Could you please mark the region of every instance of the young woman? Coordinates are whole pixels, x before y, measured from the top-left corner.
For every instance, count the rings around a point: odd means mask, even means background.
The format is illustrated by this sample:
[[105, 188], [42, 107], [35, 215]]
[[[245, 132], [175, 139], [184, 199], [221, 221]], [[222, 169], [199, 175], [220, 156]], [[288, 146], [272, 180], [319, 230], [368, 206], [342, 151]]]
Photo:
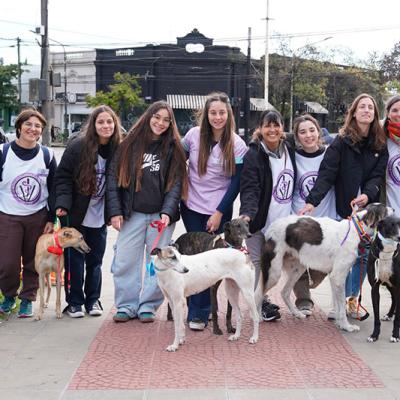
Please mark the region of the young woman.
[[113, 160], [107, 176], [107, 184], [108, 214], [111, 218], [112, 225], [119, 233], [116, 243], [112, 271], [114, 277], [116, 313], [113, 318], [115, 322], [124, 322], [137, 317], [143, 322], [153, 322], [157, 308], [162, 304], [163, 297], [154, 274], [148, 267], [142, 284], [143, 259], [145, 252], [147, 266], [150, 266], [150, 253], [158, 235], [157, 229], [151, 226], [152, 222], [160, 220], [164, 229], [156, 246], [161, 247], [168, 244], [179, 216], [178, 208], [181, 197], [187, 195], [186, 159], [171, 107], [163, 100], [151, 105], [131, 129]]
[[[249, 221], [252, 236], [246, 241], [251, 258], [256, 268], [256, 281], [257, 283], [260, 272], [261, 251], [265, 242], [264, 235], [269, 226], [275, 219], [289, 215], [291, 210], [293, 192], [296, 179], [296, 169], [294, 149], [284, 140], [283, 123], [281, 115], [277, 112], [265, 110], [261, 115], [258, 128], [253, 135], [253, 140], [249, 146], [249, 150], [244, 159], [244, 164], [240, 184], [240, 196], [241, 202], [240, 215]], [[280, 315], [275, 306], [264, 300], [262, 310], [262, 316], [265, 321], [279, 319]]]
[[[306, 198], [306, 204], [299, 214], [311, 213], [320, 204], [331, 188], [335, 187], [336, 208], [339, 218], [346, 218], [352, 214], [351, 202], [360, 207], [364, 207], [368, 204], [379, 200], [379, 189], [385, 173], [388, 157], [385, 134], [380, 124], [378, 110], [375, 100], [369, 94], [361, 94], [352, 103], [347, 113], [344, 125], [339, 134], [328, 148], [320, 167], [317, 179], [313, 188]], [[350, 273], [346, 282], [346, 297], [348, 297], [348, 314], [353, 317], [357, 316], [357, 297], [360, 287], [360, 277], [364, 279], [366, 272], [366, 261], [368, 250], [362, 249], [357, 260]], [[364, 266], [363, 271], [359, 271], [361, 262]]]
[[106, 214], [105, 199], [105, 179], [110, 160], [117, 149], [120, 142], [120, 123], [114, 111], [110, 107], [102, 105], [95, 108], [89, 116], [87, 123], [81, 134], [71, 140], [63, 155], [56, 173], [55, 182], [55, 207], [57, 216], [64, 217], [63, 222], [79, 230], [83, 235], [91, 250], [88, 254], [82, 254], [74, 249], [68, 249], [65, 253], [65, 276], [64, 276], [67, 306], [65, 310], [71, 318], [84, 317], [83, 305], [89, 316], [98, 316], [102, 314], [102, 308], [100, 300], [102, 281], [102, 272], [101, 267], [106, 245], [107, 230], [106, 225], [108, 218]]
[[387, 146], [389, 155], [389, 159], [387, 167], [385, 191], [386, 203], [389, 206], [393, 208], [396, 216], [400, 218], [400, 96], [396, 95], [389, 100], [386, 105], [386, 118], [384, 124], [384, 128], [387, 138]]
[[[181, 203], [181, 211], [184, 224], [187, 232], [198, 231], [207, 231], [211, 233], [220, 233], [224, 223], [232, 218], [233, 203], [239, 191], [240, 175], [243, 161], [243, 157], [247, 150], [245, 143], [235, 132], [235, 127], [232, 109], [228, 97], [225, 93], [210, 93], [199, 116], [199, 126], [192, 128], [185, 136], [182, 142], [189, 158], [189, 192], [187, 201]], [[207, 324], [211, 307], [210, 300], [210, 290], [208, 289], [198, 294], [189, 297], [188, 308], [188, 315], [189, 327], [193, 330], [203, 330]]]
[[[38, 276], [35, 270], [34, 261], [36, 243], [41, 233], [49, 233], [53, 230], [52, 218], [48, 211], [48, 196], [56, 168], [56, 162], [51, 150], [37, 143], [46, 125], [46, 121], [42, 114], [32, 109], [26, 109], [19, 114], [15, 122], [16, 134], [16, 141], [0, 145], [0, 289], [5, 298], [0, 307], [0, 314], [9, 314], [16, 304], [15, 299], [17, 294], [21, 301], [18, 317], [23, 318], [33, 316], [32, 301], [35, 301], [38, 287]], [[22, 259], [22, 286], [19, 292]]]
[[[318, 171], [326, 150], [326, 148], [322, 143], [322, 132], [317, 120], [308, 114], [296, 118], [293, 129], [296, 149], [295, 158], [296, 162], [297, 174], [292, 204], [292, 212], [296, 214], [305, 206], [305, 200], [312, 188], [318, 175]], [[294, 291], [296, 298], [296, 305], [305, 315], [310, 315], [314, 305], [311, 297], [309, 283], [309, 277], [306, 272], [299, 280], [294, 287]], [[332, 187], [316, 209], [314, 211], [313, 216], [336, 218], [336, 213], [334, 189]], [[313, 288], [318, 286], [327, 275], [314, 270], [310, 270], [311, 277], [313, 282]]]

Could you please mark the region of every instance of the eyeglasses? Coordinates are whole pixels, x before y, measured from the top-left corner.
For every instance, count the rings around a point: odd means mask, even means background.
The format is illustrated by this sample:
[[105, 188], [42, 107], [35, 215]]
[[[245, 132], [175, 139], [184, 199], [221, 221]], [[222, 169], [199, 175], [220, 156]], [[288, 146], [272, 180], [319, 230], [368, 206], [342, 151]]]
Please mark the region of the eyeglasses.
[[39, 130], [43, 129], [43, 128], [42, 124], [38, 123], [33, 123], [28, 121], [24, 121], [26, 122], [23, 122], [23, 125], [28, 128], [30, 128], [41, 129]]
[[156, 121], [160, 123], [161, 122], [162, 122], [168, 125], [172, 122], [171, 118], [169, 118], [165, 117], [165, 118], [158, 114], [153, 114], [152, 116]]

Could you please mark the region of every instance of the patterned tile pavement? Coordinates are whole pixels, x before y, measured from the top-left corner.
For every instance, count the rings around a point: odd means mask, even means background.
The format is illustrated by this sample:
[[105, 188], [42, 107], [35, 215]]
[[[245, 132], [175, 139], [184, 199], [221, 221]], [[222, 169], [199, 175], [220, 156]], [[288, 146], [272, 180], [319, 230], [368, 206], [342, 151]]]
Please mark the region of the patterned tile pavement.
[[[197, 389], [206, 388], [243, 389], [263, 389], [340, 388], [347, 389], [384, 387], [380, 380], [352, 349], [348, 343], [332, 322], [327, 321], [325, 314], [317, 309], [311, 317], [301, 321], [293, 318], [283, 306], [281, 321], [260, 324], [260, 340], [255, 346], [247, 343], [252, 329], [247, 311], [245, 315], [242, 338], [236, 342], [227, 342], [227, 336], [214, 336], [210, 327], [202, 332], [193, 332], [187, 329], [187, 341], [175, 354], [164, 351], [173, 338], [173, 322], [166, 321], [166, 304], [162, 305], [153, 324], [143, 324], [136, 319], [122, 324], [114, 324], [111, 313], [103, 324], [69, 385], [69, 390], [83, 390], [132, 389], [139, 390], [162, 389]], [[224, 315], [220, 312], [220, 323], [222, 328]], [[220, 294], [220, 304], [226, 304], [224, 300]], [[277, 295], [273, 295], [273, 300], [277, 299]]]

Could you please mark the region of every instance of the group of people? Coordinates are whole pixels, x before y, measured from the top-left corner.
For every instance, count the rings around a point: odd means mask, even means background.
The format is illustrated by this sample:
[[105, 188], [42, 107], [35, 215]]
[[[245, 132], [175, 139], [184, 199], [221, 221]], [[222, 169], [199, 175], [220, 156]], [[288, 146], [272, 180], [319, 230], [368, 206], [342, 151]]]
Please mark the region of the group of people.
[[[137, 318], [143, 322], [153, 322], [163, 297], [151, 268], [150, 252], [156, 240], [160, 248], [170, 242], [176, 223], [181, 216], [186, 230], [220, 233], [224, 223], [232, 218], [234, 201], [240, 192], [240, 216], [248, 221], [252, 235], [246, 243], [258, 277], [265, 232], [275, 219], [294, 213], [342, 219], [351, 215], [350, 202], [362, 207], [381, 198], [396, 210], [400, 210], [400, 96], [396, 96], [387, 102], [385, 123], [381, 125], [376, 101], [366, 93], [358, 96], [350, 107], [343, 128], [330, 146], [323, 144], [321, 129], [317, 121], [309, 114], [296, 118], [292, 135], [285, 137], [282, 116], [276, 111], [263, 111], [249, 146], [235, 133], [235, 122], [228, 96], [223, 93], [211, 93], [198, 115], [198, 124], [181, 139], [172, 109], [167, 102], [159, 101], [150, 105], [122, 141], [119, 119], [111, 108], [101, 105], [92, 111], [81, 134], [70, 141], [58, 166], [51, 150], [37, 142], [46, 124], [44, 117], [34, 109], [23, 110], [16, 120], [16, 141], [0, 146], [0, 289], [4, 297], [0, 313], [7, 314], [15, 307], [17, 295], [21, 301], [18, 313], [20, 318], [33, 316], [32, 302], [37, 298], [38, 278], [34, 268], [35, 243], [41, 234], [52, 231], [55, 216], [59, 217], [64, 225], [75, 227], [82, 233], [92, 252], [84, 255], [71, 248], [65, 251], [65, 272], [66, 312], [71, 318], [102, 315], [101, 294], [103, 257], [106, 245], [107, 224], [111, 224], [118, 232], [111, 269], [115, 288], [115, 322], [121, 323]], [[188, 299], [188, 324], [192, 330], [204, 330], [210, 313], [210, 291], [206, 290]], [[345, 287], [351, 313], [359, 290], [361, 258], [368, 252], [361, 252]], [[296, 304], [305, 313], [311, 313], [313, 306], [308, 279], [302, 277], [295, 286]], [[278, 309], [265, 298], [261, 312], [265, 321], [280, 318]], [[325, 277], [312, 270], [314, 287]]]

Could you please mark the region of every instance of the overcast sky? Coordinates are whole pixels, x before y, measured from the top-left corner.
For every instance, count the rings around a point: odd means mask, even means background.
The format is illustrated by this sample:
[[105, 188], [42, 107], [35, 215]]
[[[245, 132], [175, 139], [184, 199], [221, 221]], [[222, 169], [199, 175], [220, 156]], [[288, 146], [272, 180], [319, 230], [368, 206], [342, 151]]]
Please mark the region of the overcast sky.
[[[183, 36], [195, 28], [208, 37], [214, 38], [214, 43], [241, 47], [243, 53], [247, 51], [247, 28], [252, 27], [252, 56], [257, 59], [263, 54], [265, 46], [265, 28], [266, 0], [202, 0], [198, 1], [182, 0], [49, 0], [49, 37], [68, 45], [79, 45], [85, 49], [100, 47], [123, 47], [136, 46], [148, 43], [176, 43], [176, 36]], [[270, 32], [270, 45], [271, 53], [278, 48], [277, 33], [286, 36], [294, 35], [289, 44], [293, 50], [308, 44], [319, 42], [318, 46], [325, 51], [338, 47], [355, 53], [357, 58], [366, 58], [369, 52], [376, 51], [380, 54], [390, 51], [396, 42], [400, 41], [400, 0], [337, 0], [333, 1], [319, 0], [269, 0]], [[31, 64], [40, 64], [40, 50], [35, 40], [37, 36], [28, 31], [40, 25], [40, 0], [0, 0], [0, 39], [12, 39], [18, 37], [22, 38], [21, 58]], [[17, 62], [17, 49], [9, 47], [17, 42], [9, 40], [0, 40], [0, 55], [6, 64]], [[52, 47], [52, 51], [61, 51], [60, 47]]]

